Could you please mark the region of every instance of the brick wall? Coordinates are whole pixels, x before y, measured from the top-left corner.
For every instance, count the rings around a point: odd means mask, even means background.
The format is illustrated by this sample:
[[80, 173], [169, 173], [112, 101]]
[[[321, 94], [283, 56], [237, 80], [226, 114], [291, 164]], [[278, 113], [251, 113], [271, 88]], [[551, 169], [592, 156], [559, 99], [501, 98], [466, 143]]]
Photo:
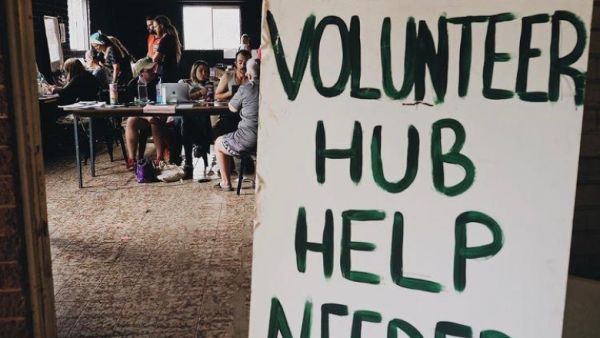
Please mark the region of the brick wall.
[[[17, 190], [17, 175], [15, 147], [13, 131], [13, 119], [8, 109], [7, 102], [9, 89], [6, 85], [9, 81], [8, 74], [4, 72], [7, 68], [7, 61], [3, 56], [6, 49], [5, 38], [0, 47], [0, 337], [26, 337], [31, 335], [31, 325], [28, 325], [29, 321], [27, 285], [27, 268], [24, 244], [23, 226], [20, 221], [19, 212], [19, 200]], [[4, 16], [4, 7], [0, 5], [0, 23], [5, 23]], [[6, 27], [0, 27], [4, 32]]]
[[578, 181], [574, 219], [570, 266], [570, 273], [576, 275], [589, 278], [600, 279], [600, 1], [596, 0], [594, 4], [592, 31], [590, 38], [590, 57], [587, 76], [586, 102], [584, 111]]

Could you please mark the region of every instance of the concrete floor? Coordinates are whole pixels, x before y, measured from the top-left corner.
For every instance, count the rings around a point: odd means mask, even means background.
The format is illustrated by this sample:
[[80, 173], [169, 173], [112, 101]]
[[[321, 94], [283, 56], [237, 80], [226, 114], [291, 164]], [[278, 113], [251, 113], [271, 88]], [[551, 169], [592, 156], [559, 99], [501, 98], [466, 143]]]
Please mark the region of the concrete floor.
[[[97, 164], [97, 178], [90, 178], [88, 166], [84, 167], [85, 189], [78, 189], [72, 156], [50, 161], [46, 166], [47, 198], [59, 337], [247, 337], [249, 311], [253, 221], [255, 200], [254, 191], [247, 184], [239, 197], [233, 192], [213, 191], [212, 186], [216, 181], [205, 183], [192, 182], [137, 184], [132, 172], [127, 172], [122, 161], [109, 162], [107, 155], [101, 155]], [[563, 338], [596, 338], [600, 329], [600, 285], [598, 281], [570, 278], [567, 292]]]
[[212, 191], [212, 183], [185, 182], [136, 184], [133, 173], [127, 172], [122, 161], [109, 162], [107, 155], [101, 155], [97, 163], [97, 178], [90, 178], [88, 166], [84, 167], [86, 189], [78, 189], [75, 174], [75, 164], [71, 156], [47, 164], [47, 198], [59, 337], [103, 337], [126, 336], [173, 337], [246, 337], [249, 311], [253, 221], [255, 197], [253, 189], [248, 186], [239, 197], [233, 192]]

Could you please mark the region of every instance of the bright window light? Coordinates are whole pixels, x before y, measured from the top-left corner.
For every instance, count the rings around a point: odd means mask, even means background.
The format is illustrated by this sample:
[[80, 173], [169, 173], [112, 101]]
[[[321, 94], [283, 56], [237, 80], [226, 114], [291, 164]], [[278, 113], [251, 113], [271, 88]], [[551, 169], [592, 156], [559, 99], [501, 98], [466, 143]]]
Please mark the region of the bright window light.
[[184, 46], [186, 50], [207, 50], [220, 49], [224, 50], [238, 47], [241, 33], [240, 30], [240, 11], [239, 7], [208, 6], [183, 6], [183, 32]]
[[83, 51], [89, 49], [89, 21], [88, 0], [68, 0], [67, 4], [68, 10], [69, 45], [71, 50], [76, 51]]

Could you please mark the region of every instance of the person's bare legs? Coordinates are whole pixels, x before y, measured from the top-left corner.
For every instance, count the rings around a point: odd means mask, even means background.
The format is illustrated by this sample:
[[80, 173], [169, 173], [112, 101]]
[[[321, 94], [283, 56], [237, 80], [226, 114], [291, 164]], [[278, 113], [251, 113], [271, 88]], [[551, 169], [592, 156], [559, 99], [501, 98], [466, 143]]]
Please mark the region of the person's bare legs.
[[230, 164], [231, 157], [225, 148], [222, 143], [222, 137], [218, 137], [215, 141], [214, 146], [218, 164], [221, 175], [221, 187], [231, 187], [231, 183]]
[[137, 148], [139, 136], [139, 129], [144, 127], [148, 121], [142, 119], [138, 117], [130, 117], [127, 119], [125, 131], [126, 146], [128, 154], [128, 159], [135, 160], [137, 156]]
[[163, 160], [164, 158], [164, 143], [162, 137], [162, 122], [156, 118], [152, 118], [150, 121], [151, 130], [157, 155], [157, 160]]

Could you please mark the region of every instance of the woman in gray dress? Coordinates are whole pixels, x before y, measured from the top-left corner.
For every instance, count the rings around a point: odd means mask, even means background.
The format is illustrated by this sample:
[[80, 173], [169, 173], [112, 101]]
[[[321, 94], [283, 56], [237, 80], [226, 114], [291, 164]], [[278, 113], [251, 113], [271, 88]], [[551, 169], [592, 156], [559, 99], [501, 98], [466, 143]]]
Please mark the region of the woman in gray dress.
[[230, 162], [232, 156], [242, 156], [256, 149], [257, 139], [258, 117], [259, 83], [259, 65], [255, 60], [251, 59], [246, 62], [246, 75], [248, 78], [248, 82], [240, 87], [229, 103], [229, 108], [231, 112], [238, 113], [241, 119], [236, 130], [232, 132], [219, 137], [215, 140], [215, 149], [220, 170], [221, 176], [221, 181], [214, 187], [224, 190], [233, 190], [231, 183]]

